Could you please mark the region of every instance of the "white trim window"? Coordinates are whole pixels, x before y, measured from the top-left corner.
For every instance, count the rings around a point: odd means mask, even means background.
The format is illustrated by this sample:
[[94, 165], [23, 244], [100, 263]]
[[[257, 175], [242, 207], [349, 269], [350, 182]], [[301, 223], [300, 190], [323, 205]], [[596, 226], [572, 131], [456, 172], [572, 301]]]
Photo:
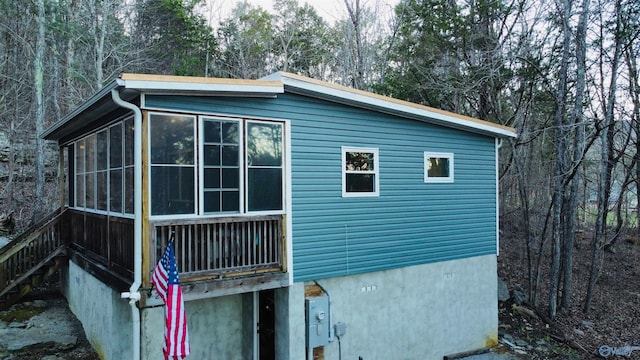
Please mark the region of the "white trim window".
[[150, 187], [151, 191], [150, 204], [152, 215], [182, 214], [196, 214], [196, 163], [195, 156], [196, 152], [195, 127], [196, 116], [188, 115], [149, 113], [150, 172]]
[[151, 216], [188, 216], [197, 215], [214, 216], [232, 214], [278, 214], [284, 211], [285, 194], [284, 121], [267, 121], [247, 119], [152, 112], [149, 116], [150, 132], [150, 186]]
[[379, 196], [379, 161], [377, 148], [341, 147], [342, 157], [342, 197], [366, 197]]
[[202, 182], [201, 191], [201, 206], [200, 213], [206, 214], [227, 213], [237, 213], [242, 212], [242, 195], [241, 186], [243, 182], [242, 159], [242, 122], [235, 120], [211, 117], [200, 117], [201, 124], [200, 149], [200, 170]]
[[424, 183], [454, 183], [454, 153], [430, 152], [424, 152]]
[[246, 182], [245, 186], [246, 196], [246, 212], [258, 212], [279, 211], [283, 210], [284, 198], [284, 141], [283, 124], [275, 122], [253, 121], [246, 120], [245, 124], [246, 134], [245, 154], [246, 174]]

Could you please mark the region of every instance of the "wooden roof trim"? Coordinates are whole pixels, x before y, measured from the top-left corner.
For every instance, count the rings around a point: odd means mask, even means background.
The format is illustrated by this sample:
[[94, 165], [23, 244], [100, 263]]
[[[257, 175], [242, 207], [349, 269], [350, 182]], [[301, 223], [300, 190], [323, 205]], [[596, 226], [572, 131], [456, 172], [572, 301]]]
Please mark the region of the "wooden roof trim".
[[222, 85], [251, 86], [268, 87], [282, 87], [283, 83], [280, 81], [250, 80], [240, 79], [216, 78], [185, 76], [157, 75], [149, 74], [124, 73], [119, 76], [120, 80], [140, 82], [142, 81], [151, 82], [185, 83], [201, 84]]

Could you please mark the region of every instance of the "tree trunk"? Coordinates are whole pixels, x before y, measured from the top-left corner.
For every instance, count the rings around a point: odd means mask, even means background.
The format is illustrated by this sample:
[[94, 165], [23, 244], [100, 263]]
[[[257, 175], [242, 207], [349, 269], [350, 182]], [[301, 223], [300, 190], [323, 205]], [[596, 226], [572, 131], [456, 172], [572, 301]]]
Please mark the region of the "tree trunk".
[[622, 46], [621, 42], [621, 0], [617, 0], [615, 5], [616, 15], [616, 23], [614, 35], [614, 53], [611, 63], [611, 77], [609, 92], [605, 108], [604, 126], [601, 134], [602, 148], [598, 198], [598, 211], [594, 238], [589, 281], [583, 309], [583, 313], [589, 313], [595, 284], [599, 271], [600, 243], [606, 236], [606, 218], [608, 211], [608, 204], [610, 195], [611, 181], [611, 172], [613, 168], [611, 161], [613, 157], [610, 152], [613, 147], [614, 115], [613, 111], [615, 103], [618, 72]]
[[514, 142], [510, 141], [511, 145], [511, 149], [513, 156], [513, 161], [516, 171], [518, 193], [520, 200], [520, 209], [522, 212], [522, 218], [524, 222], [524, 236], [526, 240], [526, 252], [528, 272], [528, 293], [531, 299], [534, 293], [534, 270], [532, 249], [533, 243], [533, 234], [531, 230], [530, 219], [529, 193], [529, 189], [526, 182], [527, 178], [521, 164], [522, 160], [517, 154], [517, 150]]
[[563, 208], [565, 188], [565, 180], [567, 172], [567, 131], [565, 130], [566, 106], [565, 107], [567, 75], [569, 63], [570, 42], [571, 38], [571, 31], [569, 23], [571, 12], [571, 6], [568, 0], [562, 0], [563, 43], [561, 67], [559, 77], [559, 82], [555, 100], [556, 106], [554, 118], [555, 130], [556, 162], [554, 177], [554, 181], [552, 203], [553, 208], [552, 215], [552, 258], [550, 280], [549, 305], [549, 317], [553, 320], [556, 316], [558, 303], [557, 299], [561, 274], [560, 269], [561, 264], [562, 238], [564, 234], [563, 228], [564, 222], [568, 219], [563, 219]]
[[[632, 42], [627, 48], [625, 54], [625, 58], [629, 71], [629, 96], [633, 102], [633, 106], [631, 122], [635, 141], [635, 148], [634, 161], [636, 165], [635, 170], [635, 176], [636, 194], [640, 194], [640, 166], [637, 165], [640, 163], [640, 86], [638, 74], [636, 53]], [[636, 205], [636, 237], [640, 240], [640, 206]]]
[[44, 141], [40, 136], [44, 129], [45, 114], [44, 111], [44, 62], [46, 34], [45, 21], [45, 11], [44, 0], [35, 0], [36, 10], [36, 19], [38, 27], [34, 58], [34, 74], [35, 126], [36, 132], [35, 136], [36, 148], [35, 160], [36, 164], [35, 175], [35, 194], [34, 209], [32, 221], [37, 221], [42, 216], [44, 208], [44, 190], [45, 180], [44, 176], [45, 168], [44, 162], [45, 158]]
[[351, 50], [356, 53], [353, 55], [355, 67], [352, 74], [353, 80], [353, 87], [360, 90], [364, 89], [364, 61], [362, 51], [362, 40], [361, 17], [361, 9], [359, 0], [355, 0], [353, 5], [349, 0], [343, 0], [347, 8], [350, 20], [354, 30], [355, 44], [355, 49]]
[[9, 140], [8, 165], [8, 178], [6, 186], [7, 196], [7, 208], [10, 213], [14, 210], [14, 200], [15, 196], [14, 187], [15, 157], [15, 144], [14, 140], [15, 136], [15, 121], [12, 116], [9, 123], [8, 142]]
[[575, 133], [573, 149], [573, 166], [577, 169], [571, 180], [569, 193], [566, 198], [566, 211], [567, 211], [565, 240], [564, 245], [564, 268], [561, 304], [561, 310], [564, 314], [569, 312], [572, 293], [573, 279], [573, 250], [575, 242], [575, 238], [577, 215], [577, 201], [581, 176], [581, 165], [584, 153], [585, 139], [585, 133], [583, 111], [583, 103], [586, 80], [586, 31], [589, 8], [589, 0], [583, 0], [582, 5], [582, 11], [580, 15], [576, 31], [576, 85], [574, 107], [572, 115], [572, 122], [575, 127]]

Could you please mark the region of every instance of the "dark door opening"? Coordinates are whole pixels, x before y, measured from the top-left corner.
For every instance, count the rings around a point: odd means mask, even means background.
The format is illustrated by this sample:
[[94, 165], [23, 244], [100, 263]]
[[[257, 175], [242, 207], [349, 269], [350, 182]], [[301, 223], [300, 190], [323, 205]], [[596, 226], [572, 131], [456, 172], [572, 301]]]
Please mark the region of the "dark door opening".
[[259, 340], [259, 348], [260, 360], [275, 360], [275, 312], [274, 289], [259, 291], [259, 322], [258, 326]]

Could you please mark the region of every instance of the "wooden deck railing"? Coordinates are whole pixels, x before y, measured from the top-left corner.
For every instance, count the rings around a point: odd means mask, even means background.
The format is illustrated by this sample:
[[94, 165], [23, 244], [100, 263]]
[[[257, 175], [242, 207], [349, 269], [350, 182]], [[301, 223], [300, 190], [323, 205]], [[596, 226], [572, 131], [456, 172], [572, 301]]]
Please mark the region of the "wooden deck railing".
[[150, 248], [154, 249], [148, 271], [152, 271], [167, 243], [173, 236], [175, 241], [176, 259], [182, 279], [192, 280], [217, 277], [236, 276], [272, 271], [286, 271], [283, 251], [285, 238], [283, 215], [270, 215], [268, 216], [240, 217], [155, 221], [151, 221]]
[[22, 282], [47, 262], [56, 256], [64, 254], [65, 249], [64, 236], [64, 227], [63, 220], [66, 213], [62, 212], [58, 209], [37, 223], [32, 226], [8, 244], [0, 249], [0, 297], [13, 286]]
[[70, 245], [74, 252], [94, 261], [106, 269], [129, 281], [133, 281], [134, 255], [134, 219], [124, 218], [69, 209], [67, 217]]

